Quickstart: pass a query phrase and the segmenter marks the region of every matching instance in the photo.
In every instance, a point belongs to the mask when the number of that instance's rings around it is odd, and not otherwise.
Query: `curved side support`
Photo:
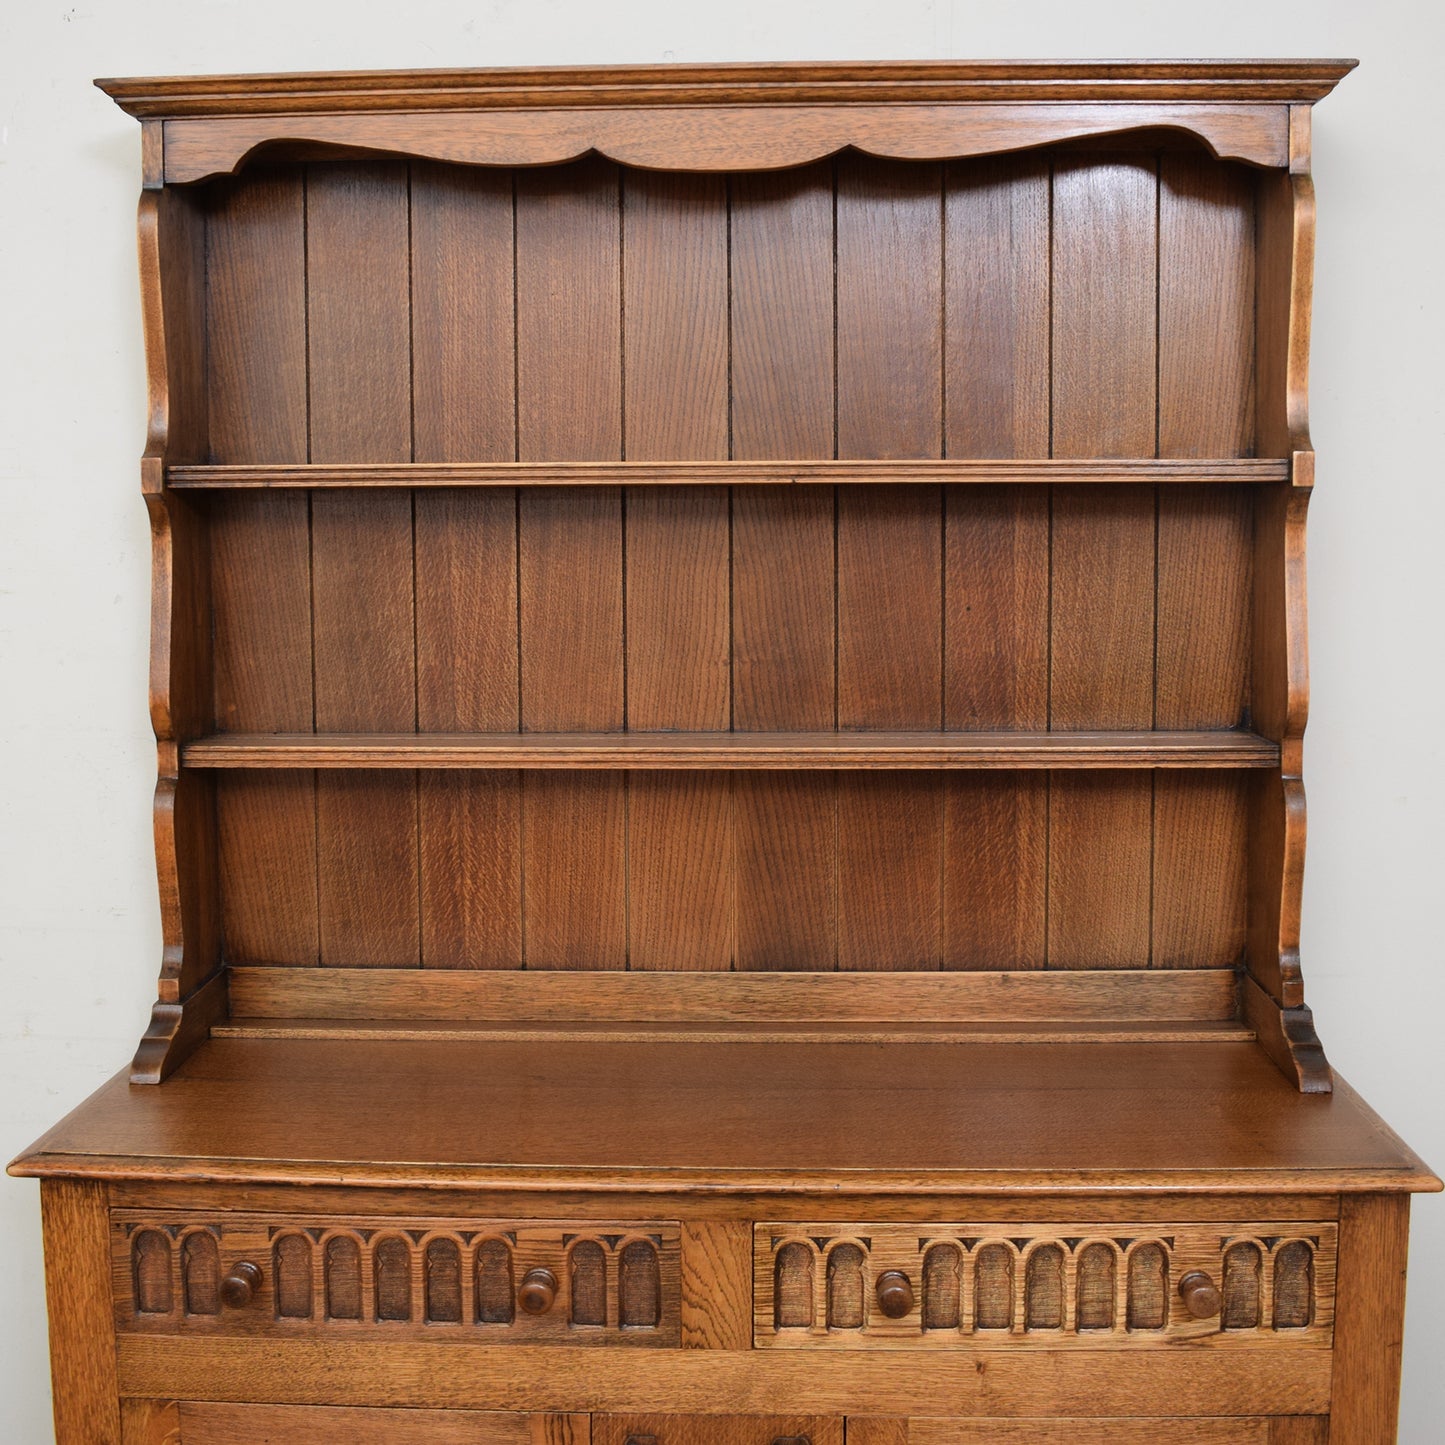
[[[1333,1078],[1305,1003],[1299,944],[1306,831],[1303,746],[1309,704],[1305,542],[1307,509],[1315,472],[1308,420],[1308,367],[1315,222],[1314,187],[1307,170],[1308,108],[1292,116],[1291,167],[1261,183],[1259,199],[1257,378],[1258,454],[1289,459],[1291,482],[1259,491],[1256,503],[1252,726],[1280,745],[1281,771],[1255,781],[1251,805],[1251,844],[1244,1012],[1266,1050],[1304,1092],[1330,1092]]]
[[[157,1002],[132,1066],[132,1082],[158,1083],[204,1035],[225,1007],[225,991],[220,973],[219,912],[215,865],[212,782],[179,770],[180,743],[206,730],[210,684],[210,642],[208,552],[205,517],[190,500],[164,487],[164,468],[172,461],[204,456],[205,406],[203,357],[204,219],[187,198],[164,190],[145,190],[139,203],[138,234],[148,393],[147,439],[140,470],[152,537],[152,595],[150,713],[158,747],[154,823],[163,944]]]
[[[1275,168],[1288,164],[1288,106],[1280,105],[1083,102],[1037,106],[984,103],[919,106],[853,105],[629,108],[247,116],[165,121],[165,181],[184,184],[235,171],[261,148],[325,146],[478,165],[525,166],[559,164],[595,152],[620,163],[647,169],[701,171],[770,170],[802,165],[851,147],[872,155],[899,159],[938,160],[1015,151],[1067,140],[1162,128],[1193,135],[1219,157]]]

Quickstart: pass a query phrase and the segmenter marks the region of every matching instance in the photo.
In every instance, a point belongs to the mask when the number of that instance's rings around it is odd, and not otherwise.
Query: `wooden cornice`
[[[1324,97],[1357,62],[1346,59],[1255,59],[1118,62],[1007,61],[796,64],[770,63],[304,73],[101,79],[95,83],[130,115],[146,119],[258,115],[495,109],[690,106],[745,106],[1058,101],[1147,101],[1312,103]]]

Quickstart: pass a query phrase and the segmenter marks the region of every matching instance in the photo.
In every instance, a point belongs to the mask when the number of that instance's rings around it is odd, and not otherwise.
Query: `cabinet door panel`
[[[285,1442],[306,1441],[308,1445],[589,1445],[589,1416],[583,1415],[539,1414],[375,1408],[345,1408],[124,1400],[122,1445],[281,1445]]]
[[[1137,1418],[1054,1420],[848,1418],[847,1445],[1187,1445],[1277,1445],[1281,1442],[1324,1441],[1325,1417]]]
[[[595,1445],[844,1445],[844,1420],[817,1416],[704,1415],[662,1414],[654,1415],[600,1415],[592,1417]]]

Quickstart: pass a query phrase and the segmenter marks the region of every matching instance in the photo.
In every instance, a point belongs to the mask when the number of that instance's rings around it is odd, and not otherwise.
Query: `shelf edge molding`
[[[406,463],[402,464],[240,464],[171,466],[166,483],[173,490],[393,488],[545,486],[935,484],[1165,484],[1192,485],[1288,482],[1292,472],[1287,458],[1041,459],[967,459],[941,460],[850,460]]]
[[[529,108],[542,100],[553,109],[712,104],[748,105],[868,102],[898,104],[948,100],[1175,99],[1312,102],[1323,98],[1358,62],[1339,58],[1203,60],[1023,60],[677,64],[258,73],[197,76],[101,78],[94,83],[127,113],[140,118],[276,113],[289,115],[361,111]]]
[[[677,732],[449,734],[214,734],[183,746],[182,763],[187,769],[587,769],[592,770],[867,769],[1028,769],[1277,768],[1280,759],[1277,745],[1245,731],[1185,732],[1083,732],[691,733]]]

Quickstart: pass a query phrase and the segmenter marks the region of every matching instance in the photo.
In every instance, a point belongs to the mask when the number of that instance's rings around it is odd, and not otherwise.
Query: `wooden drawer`
[[[1202,1339],[1221,1345],[1275,1342],[1328,1347],[1332,1338],[1337,1229],[1333,1223],[1138,1224],[980,1223],[957,1224],[758,1223],[754,1239],[755,1343],[770,1348],[953,1348],[964,1344],[1048,1347],[1150,1346]]]
[[[585,1345],[676,1346],[680,1341],[679,1230],[677,1223],[367,1218],[289,1218],[228,1213],[204,1218],[161,1211],[111,1213],[113,1291],[118,1331],[155,1332],[441,1338],[476,1342]]]

